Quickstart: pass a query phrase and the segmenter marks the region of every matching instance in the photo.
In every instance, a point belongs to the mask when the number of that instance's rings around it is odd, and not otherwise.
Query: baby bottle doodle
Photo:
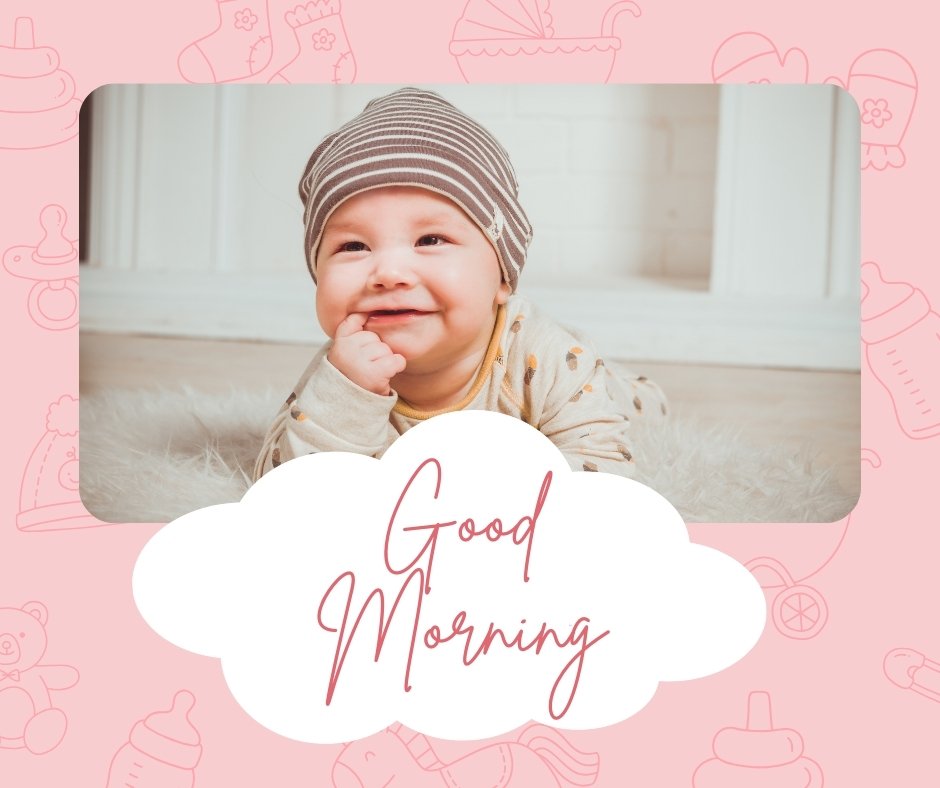
[[[151,713],[146,719],[138,721],[131,730],[129,740],[116,753],[111,764],[106,788],[123,788],[128,785],[137,788],[192,788],[195,781],[194,771],[202,752],[199,733],[190,723],[188,714],[195,702],[194,696],[186,690],[175,693],[170,710]]]
[[[757,786],[772,786],[776,788],[820,788],[823,784],[823,774],[818,764],[803,755],[803,739],[797,731],[790,729],[775,729],[772,723],[770,697],[767,692],[751,692],[748,699],[747,727],[743,729],[732,727],[723,728],[715,735],[712,746],[715,757],[700,764],[693,776],[693,788],[753,788]]]
[[[883,280],[877,263],[867,262],[861,266],[862,281],[861,332],[868,364],[875,376],[890,394],[898,422],[905,434],[914,439],[928,438],[940,434],[940,323],[940,316],[932,310],[923,292],[907,283]]]

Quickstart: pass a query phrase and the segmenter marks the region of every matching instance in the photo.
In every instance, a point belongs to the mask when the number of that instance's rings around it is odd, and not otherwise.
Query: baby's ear
[[[499,289],[496,295],[495,303],[498,305],[506,304],[511,293],[511,289],[508,283],[504,282],[501,282]]]

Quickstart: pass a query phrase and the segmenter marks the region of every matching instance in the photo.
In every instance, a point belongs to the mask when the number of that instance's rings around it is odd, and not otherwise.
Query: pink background
[[[934,785],[940,772],[940,664],[940,637],[933,600],[938,599],[936,489],[940,436],[909,437],[889,393],[862,360],[863,446],[870,450],[860,503],[848,520],[828,525],[694,525],[692,537],[746,560],[763,555],[769,624],[760,642],[746,658],[721,674],[689,683],[663,684],[649,706],[630,720],[600,731],[564,733],[571,745],[599,756],[598,786],[715,786],[700,765],[713,757],[713,739],[722,727],[745,728],[748,694],[769,692],[775,728],[795,729],[803,739],[804,757],[817,763],[827,785]],[[168,706],[181,688],[196,696],[189,718],[201,738],[202,754],[195,768],[167,765],[176,755],[170,748],[136,785],[327,786],[339,746],[309,746],[281,738],[257,725],[231,700],[217,662],[185,653],[158,638],[138,617],[130,591],[130,575],[139,549],[159,526],[135,524],[85,528],[57,519],[38,531],[18,528],[18,515],[35,505],[74,501],[78,494],[36,476],[37,451],[64,462],[75,433],[47,428],[49,405],[78,391],[78,328],[51,329],[34,319],[27,300],[34,281],[0,271],[0,317],[6,334],[0,532],[0,638],[19,627],[22,606],[37,600],[48,610],[48,645],[37,667],[24,663],[18,679],[0,673],[0,784],[107,786],[110,765],[137,721]],[[935,261],[939,104],[932,73],[940,73],[935,32],[913,0],[886,5],[839,2],[655,4],[641,0],[642,17],[620,16],[613,32],[623,41],[608,75],[611,82],[710,82],[715,54],[731,36],[752,30],[808,65],[808,81],[848,80],[853,61],[868,50],[881,49],[873,83],[852,90],[860,103],[882,87],[896,116],[881,126],[863,125],[862,138],[900,146],[904,164],[862,171],[862,259],[878,262],[884,279],[909,283],[940,309],[940,270]],[[80,98],[110,82],[182,82],[176,58],[187,45],[214,32],[220,20],[215,0],[168,0],[160,5],[93,0],[84,3],[11,0],[0,17],[0,46],[12,47],[14,19],[32,17],[37,45],[55,49]],[[348,0],[330,30],[344,29],[358,82],[443,82],[464,80],[448,45],[466,0],[375,2]],[[55,203],[66,211],[65,236],[76,239],[78,219],[78,145],[76,137],[26,150],[17,135],[24,119],[0,105],[0,252],[23,246],[29,254],[41,241],[40,210]],[[68,725],[63,740],[44,755],[2,745],[23,730],[22,687],[56,683],[49,665],[72,666],[80,678],[70,687],[51,690],[51,703]],[[766,732],[742,738],[737,770],[725,764],[725,785],[820,785],[813,768],[799,772],[760,761],[782,738]],[[271,35],[272,61],[250,81],[265,82],[297,55],[297,38],[283,18],[294,2],[234,0],[221,8],[252,7]],[[551,10],[556,38],[597,39],[608,0],[556,0]],[[924,391],[940,399],[940,334],[906,335],[908,357]],[[603,82],[606,69],[566,48],[555,53],[569,78]],[[483,65],[511,82],[531,72],[533,51]],[[294,61],[291,76],[329,82],[333,72],[322,57]],[[238,71],[240,39],[220,36],[212,47],[213,57]],[[450,762],[482,746],[477,743],[432,742],[440,761]],[[467,769],[462,785],[473,788],[496,783],[483,767]],[[46,715],[32,742],[54,741],[55,721]],[[768,67],[767,81],[800,81],[793,70]],[[765,574],[768,564],[786,569],[788,589]],[[19,61],[9,49],[0,51],[0,75]],[[51,113],[42,134],[68,138]],[[746,39],[735,39],[723,52],[743,59]],[[919,78],[916,88],[899,77],[906,60]],[[906,657],[885,657],[899,647],[914,652]],[[520,773],[507,785],[529,785]],[[65,263],[62,280],[78,274]]]

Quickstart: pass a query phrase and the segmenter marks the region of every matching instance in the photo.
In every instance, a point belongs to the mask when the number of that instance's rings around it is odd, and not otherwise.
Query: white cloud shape
[[[237,702],[258,722],[279,734],[305,742],[332,743],[365,737],[394,721],[439,738],[474,739],[497,735],[531,720],[570,729],[600,728],[624,720],[650,702],[658,683],[706,676],[734,664],[754,646],[763,629],[767,606],[758,582],[742,565],[715,549],[690,543],[684,523],[667,500],[643,484],[604,473],[572,472],[555,445],[522,421],[481,410],[440,415],[406,432],[379,460],[346,453],[318,453],[285,463],[255,484],[238,503],[209,507],[180,517],[157,532],[140,553],[133,576],[134,598],[143,617],[158,634],[183,649],[221,659],[224,676]]]

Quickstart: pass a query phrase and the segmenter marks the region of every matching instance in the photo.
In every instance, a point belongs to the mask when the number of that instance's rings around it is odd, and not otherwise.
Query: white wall
[[[436,90],[487,127],[508,150],[518,174],[521,199],[536,231],[524,275],[528,283],[543,283],[576,277],[681,274],[708,278],[710,256],[719,96],[718,86],[498,85],[481,86],[437,85]],[[355,86],[341,97],[340,108],[344,118],[357,113],[368,99],[385,92],[386,86]]]
[[[605,353],[635,358],[857,368],[857,227],[834,221],[835,215],[857,215],[858,168],[833,165],[858,158],[857,125],[834,122],[845,104],[834,87],[804,85],[784,99],[779,87],[584,85],[429,85],[487,126],[511,153],[535,236],[519,289],[541,300],[557,317],[594,334]],[[322,338],[312,318],[313,287],[305,270],[297,181],[310,153],[323,136],[396,85],[226,86],[109,86],[96,91],[89,261],[82,274],[82,327],[87,330],[133,331],[298,341]],[[730,202],[746,206],[767,189],[748,158],[728,153],[749,150],[758,162],[767,154],[791,177],[785,186],[774,184],[779,205],[813,204],[813,211],[778,233],[778,209],[757,212],[776,232],[741,234],[752,222],[720,208]],[[792,150],[792,124],[805,129],[803,150]],[[792,270],[771,263],[788,255],[803,262]],[[831,281],[836,269],[840,288],[806,286],[808,281]],[[724,151],[721,178],[715,165],[718,148]],[[726,284],[743,279],[751,284],[742,291]]]
[[[577,273],[692,274],[707,278],[710,255],[719,89],[715,86],[636,87],[590,86],[430,86],[489,128],[510,153],[521,184],[521,198],[536,231],[525,279],[544,281],[570,276],[575,259]],[[133,96],[140,119],[138,130],[125,144],[137,147],[137,206],[135,242],[128,248],[112,249],[93,243],[90,265],[145,270],[291,270],[303,263],[297,182],[309,154],[324,135],[359,112],[369,100],[399,86],[243,86],[213,87],[167,86],[107,86],[96,92],[103,124],[115,116],[113,106]],[[113,143],[99,149],[94,167],[124,168],[127,152]]]

